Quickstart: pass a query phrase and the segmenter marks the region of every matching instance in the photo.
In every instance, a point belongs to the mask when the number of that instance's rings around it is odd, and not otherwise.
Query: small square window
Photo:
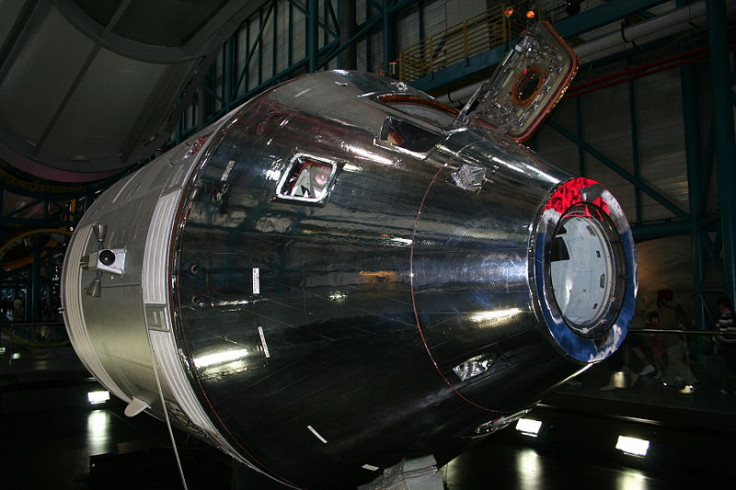
[[[284,199],[308,203],[323,203],[329,193],[336,171],[336,163],[318,159],[305,155],[298,155],[291,162],[289,168],[280,182],[277,191],[277,196]]]

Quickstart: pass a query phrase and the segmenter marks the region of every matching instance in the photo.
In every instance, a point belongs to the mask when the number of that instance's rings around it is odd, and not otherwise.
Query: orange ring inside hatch
[[[532,66],[522,71],[516,78],[512,87],[511,94],[511,99],[515,105],[525,107],[531,104],[537,97],[545,81],[545,73],[539,66]],[[531,93],[528,91],[533,87]]]

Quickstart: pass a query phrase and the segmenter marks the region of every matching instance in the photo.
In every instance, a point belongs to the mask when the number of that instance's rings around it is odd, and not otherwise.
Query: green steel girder
[[[382,19],[383,51],[383,61],[384,65],[387,65],[396,58],[396,29],[394,15],[395,15],[391,8],[395,2],[395,0],[383,0]]]
[[[412,86],[420,90],[428,92],[432,92],[456,82],[477,74],[498,64],[513,44],[511,42],[507,45],[500,45],[487,51],[468,57],[463,61],[437,71],[411,82]]]
[[[301,3],[293,0],[288,0],[288,66],[280,71],[276,72],[276,63],[272,59],[272,70],[270,76],[263,76],[261,62],[262,55],[263,35],[277,15],[276,0],[264,4],[255,15],[244,22],[244,29],[249,30],[254,18],[260,18],[257,22],[258,33],[252,40],[248,30],[245,43],[246,55],[244,63],[236,77],[233,72],[236,64],[237,41],[238,33],[234,34],[223,47],[223,59],[221,77],[223,87],[202,84],[202,95],[215,98],[221,105],[219,110],[200,118],[198,124],[189,124],[183,119],[177,131],[175,143],[181,141],[198,130],[205,123],[225,113],[232,108],[277,82],[304,72],[313,72],[324,68],[345,50],[368,38],[376,28],[382,28],[384,32],[393,30],[396,16],[406,9],[424,3],[420,0],[385,0],[380,3],[367,1],[366,8],[370,14],[362,24],[358,26],[354,35],[347,42],[339,43],[339,27],[332,3],[328,0],[324,0],[321,9],[319,0],[307,0]],[[293,11],[297,11],[305,16],[305,36],[306,56],[298,61],[292,58],[292,40],[291,29]],[[238,96],[243,86],[249,87],[248,79],[253,63],[259,63],[258,75],[259,79],[258,83]],[[332,38],[330,42],[323,42],[320,48],[319,32],[325,33],[325,39]],[[423,17],[420,6],[420,26],[423,30]],[[278,42],[274,30],[274,46]],[[366,49],[370,49],[370,42],[366,42]],[[383,51],[391,53],[390,46]],[[329,27],[330,23],[334,24],[334,30]],[[320,17],[320,9],[325,16]],[[384,34],[384,43],[388,39]]]
[[[312,73],[317,71],[319,67],[318,31],[318,22],[319,18],[318,13],[318,0],[308,0],[307,25],[306,33],[307,41],[308,72]]]
[[[699,223],[705,211],[702,197],[706,194],[700,193],[702,179],[703,156],[700,132],[700,112],[698,96],[698,87],[696,67],[693,63],[680,66],[681,89],[687,165],[689,206],[692,241],[694,307],[695,327],[702,330],[706,329],[707,311],[703,295],[703,280],[707,272],[705,245],[707,237],[700,228]]]
[[[309,12],[309,8],[308,5],[304,6],[299,4],[300,3],[294,0],[289,0],[289,4],[290,4],[306,16]],[[327,33],[331,34],[334,38],[338,36],[338,31],[330,29],[326,23],[318,20],[318,27],[322,29]],[[329,4],[329,10],[333,8],[329,2],[329,0],[325,0],[325,4]],[[336,19],[333,14],[332,18],[334,22],[334,26],[338,26],[337,25]],[[272,0],[273,3],[278,0]]]
[[[339,21],[335,11],[330,0],[324,0],[325,19],[323,23],[323,31],[325,44],[327,41],[327,36],[330,35],[334,38],[339,37]],[[329,12],[331,21],[332,19],[332,24],[335,28],[334,30],[330,30],[327,23],[326,19]]]
[[[365,22],[359,26],[356,33],[345,43],[338,45],[334,51],[325,56],[321,64],[322,67],[326,66],[330,61],[338,56],[343,51],[356,44],[366,38],[374,28],[381,24],[385,27],[389,23],[394,22],[395,16],[404,10],[417,4],[424,3],[420,0],[388,0],[381,4],[377,4],[374,2],[367,2],[366,7],[367,11],[370,15],[372,5],[378,15],[372,16],[369,15]],[[420,27],[423,31],[423,18],[420,5]],[[369,41],[366,45],[366,49],[370,48]],[[384,47],[384,53],[389,50]],[[389,49],[396,49],[390,47],[389,45]]]
[[[724,291],[733,303],[736,298],[736,193],[733,186],[736,181],[736,144],[735,140],[732,101],[734,96],[731,84],[732,79],[727,20],[725,4],[722,0],[706,0],[708,24],[708,37],[711,59],[710,66],[712,101],[715,133],[717,174],[720,201],[722,244],[722,254],[724,269]]]
[[[638,123],[636,105],[636,100],[634,86],[634,81],[630,80],[627,85],[629,98],[629,122],[631,130],[632,156],[632,160],[633,176],[637,182],[641,182],[641,171],[638,130]],[[642,198],[640,186],[634,186],[635,204],[636,213],[635,220],[638,224],[642,222]]]
[[[590,31],[635,14],[641,13],[652,7],[665,3],[668,0],[616,0],[607,2],[579,13],[573,16],[567,17],[555,23],[555,28],[563,38],[573,37]]]
[[[546,124],[563,136],[583,149],[589,154],[632,184],[640,189],[672,213],[681,220],[689,222],[689,215],[678,206],[670,201],[650,185],[638,179],[633,175],[588,143],[553,121],[548,120]]]
[[[680,221],[671,221],[673,222],[646,224],[633,224],[631,227],[634,239],[637,242],[670,236],[689,234],[692,228],[690,222]]]

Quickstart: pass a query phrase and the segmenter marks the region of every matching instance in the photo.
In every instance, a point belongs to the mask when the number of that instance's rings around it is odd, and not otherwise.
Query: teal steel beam
[[[273,18],[272,45],[271,52],[272,50],[272,64],[271,77],[275,76],[277,69],[278,37],[278,8],[274,8],[273,14]]]
[[[246,23],[247,56],[241,73],[234,88],[234,92],[236,94],[245,79],[247,88],[247,81],[250,65],[257,48],[262,45],[262,38],[266,23],[261,20],[259,27],[259,31],[252,46],[250,46],[250,23]],[[274,7],[272,3],[266,15],[266,22],[270,16],[271,12]],[[259,77],[260,75],[260,68],[259,70]]]
[[[243,90],[247,92],[249,85],[250,87],[249,59],[251,51],[251,39],[250,21],[246,25],[246,33],[245,50],[247,54],[242,71],[240,75],[236,84],[236,88],[235,93],[237,94],[240,89],[241,81],[243,84]]]
[[[328,35],[327,31],[328,17],[327,6],[330,0],[322,0],[321,15],[322,20],[321,21],[321,25],[325,26],[321,29],[322,35],[322,45],[326,44],[328,41]]]
[[[387,65],[396,58],[396,33],[395,18],[391,9],[394,0],[383,0],[382,17],[382,27],[383,49],[383,64]]]
[[[261,85],[263,78],[263,41],[262,37],[267,23],[268,18],[264,21],[263,13],[263,9],[259,9],[259,37],[257,45],[258,47],[258,60],[257,58],[258,66],[258,84]],[[275,9],[275,2],[272,2],[271,7],[273,9]]]
[[[425,30],[424,1],[425,0],[419,0],[417,3],[418,28],[418,38],[421,40],[426,39]]]
[[[547,124],[569,140],[578,145],[583,147],[585,151],[635,186],[640,186],[642,190],[660,204],[671,212],[680,219],[684,221],[689,221],[688,214],[666,198],[655,189],[644,182],[636,179],[633,175],[618,165],[612,160],[604,155],[586,142],[578,138],[560,125],[553,121],[548,121]]]
[[[563,38],[576,36],[606,25],[634,14],[640,13],[648,9],[664,3],[669,0],[617,0],[603,3],[593,8],[588,9],[573,16],[567,17],[555,23],[555,28]]]
[[[721,259],[722,242],[720,229],[716,230],[714,239],[711,241],[709,237],[705,235],[704,243],[708,254],[707,259],[706,270],[712,266],[716,266],[719,270],[723,270],[723,262]]]
[[[301,5],[297,2],[294,0],[289,0],[290,5],[294,6],[299,11],[306,16],[308,12],[308,11],[307,7]]]
[[[338,28],[340,44],[347,43],[353,36],[357,28],[357,9],[356,0],[341,0],[338,4]],[[354,42],[337,57],[338,63],[338,67],[342,69],[353,70],[357,69],[357,46]]]
[[[582,103],[582,97],[575,97],[576,107],[576,116],[577,136],[581,141],[585,141],[584,120],[584,115]],[[578,145],[578,170],[580,176],[586,176],[586,153],[582,146]]]
[[[358,27],[357,32],[349,40],[344,43],[340,43],[335,49],[323,57],[322,66],[326,66],[327,62],[340,54],[341,52],[364,39],[366,40],[367,58],[370,63],[371,56],[370,44],[370,31],[384,20],[382,14],[377,16],[367,17],[366,21]],[[393,15],[415,4],[419,0],[406,0],[393,3],[389,8],[390,15]],[[370,65],[366,69],[371,72]],[[371,3],[367,1],[367,6]]]
[[[309,59],[305,57],[293,63],[290,66],[279,72],[274,76],[266,80],[261,84],[247,91],[241,96],[229,103],[230,108],[240,104],[261,92],[266,88],[280,81],[294,76],[296,73],[307,69],[309,65]],[[182,132],[180,141],[198,131],[198,127],[192,127],[187,130]],[[322,48],[321,52],[326,52],[339,42],[334,40],[330,45]],[[214,115],[217,117],[224,115],[227,110],[223,110]]]
[[[711,116],[705,151],[703,159],[703,168],[701,175],[700,196],[707,196],[710,192],[711,180],[715,159],[716,138],[713,117]],[[703,207],[701,210],[701,214],[705,212],[705,206],[707,203],[704,199],[703,203]]]
[[[326,25],[325,21],[318,20],[318,26],[329,33],[334,37],[338,37],[338,33],[334,30],[332,30]],[[306,8],[293,0],[289,0],[290,5],[292,5],[303,14],[306,16],[308,15],[308,7]],[[272,0],[277,1],[279,0]]]
[[[26,313],[25,311],[26,318],[32,322],[36,322],[40,321],[40,299],[42,286],[41,281],[41,254],[38,245],[34,245],[32,250],[33,256],[33,261],[31,265],[31,282],[27,296]]]
[[[7,238],[6,227],[2,224],[5,218],[3,203],[4,205],[4,186],[0,185],[0,226],[0,240],[0,244],[4,244]]]
[[[733,111],[731,101],[733,97],[731,82],[728,29],[725,2],[721,0],[706,0],[708,27],[708,38],[710,50],[710,66],[714,123],[716,138],[716,158],[720,203],[722,243],[722,254],[724,266],[724,286],[726,295],[733,301],[736,297],[736,193],[733,186],[736,181],[736,146],[734,135]]]
[[[366,65],[366,71],[373,71],[373,66],[372,59],[373,55],[372,42],[372,36],[369,28],[365,32]],[[366,0],[365,7],[366,21],[364,25],[373,17],[371,3]],[[363,28],[358,28],[359,33]]]
[[[227,99],[224,95],[219,95],[212,86],[208,83],[203,83],[198,87],[204,92],[208,95],[213,97],[224,104]]]
[[[224,90],[223,96],[225,101],[231,100],[235,97],[236,83],[235,77],[237,60],[237,45],[235,37],[230,37],[225,45],[224,60],[223,66],[224,70],[223,80]]]
[[[305,7],[291,0],[288,3],[288,67],[277,72],[275,56],[277,42],[274,38],[274,59],[271,78],[263,80],[262,65],[263,34],[271,17],[276,24],[275,0],[259,9],[259,32],[252,41],[250,29],[255,16],[251,16],[244,24],[245,34],[245,62],[239,74],[235,77],[235,53],[233,57],[232,75],[227,76],[228,68],[225,68],[225,79],[232,77],[233,83],[231,88],[224,87],[225,97],[211,93],[224,103],[219,115],[278,81],[291,76],[305,69],[309,72],[315,71],[326,65],[344,50],[365,40],[368,53],[368,70],[370,70],[371,30],[387,19],[392,20],[397,13],[418,3],[421,0],[389,0],[375,8],[380,15],[368,15],[367,19],[347,42],[339,43],[336,39],[319,48],[319,27],[336,36],[319,18],[319,0],[309,0]],[[304,58],[295,62],[293,58],[294,45],[293,36],[294,10],[304,13],[306,17],[305,39],[306,53]],[[191,126],[184,124],[183,117],[176,129],[176,142],[181,141],[198,130],[199,125]],[[259,83],[250,90],[250,67],[257,55],[259,66],[258,72]],[[235,33],[231,38],[234,53],[238,48],[237,42],[239,34]],[[370,1],[365,4],[369,14],[375,3]],[[336,15],[332,9],[329,13],[334,24]],[[237,97],[242,86],[245,94]],[[204,86],[203,90],[212,91],[210,87]],[[226,54],[226,63],[230,55]]]
[[[328,13],[329,13],[332,24],[335,27],[334,30],[329,30],[327,20],[325,17],[323,30],[325,35],[325,43],[329,41],[327,35],[330,34],[334,38],[339,38],[339,23],[337,15],[330,0],[325,0],[325,16],[326,18]]]
[[[369,2],[376,6],[376,10],[383,13],[387,13],[392,16],[418,3],[420,0],[386,0],[387,4],[383,6],[374,4],[376,2]],[[383,20],[382,16],[371,17],[369,16],[356,35],[362,37],[362,33],[366,32]]]
[[[702,217],[704,208],[704,195],[700,193],[702,173],[702,144],[700,132],[700,112],[698,94],[697,70],[695,64],[687,64],[680,67],[681,86],[688,180],[688,191],[692,247],[693,266],[694,316],[696,329],[706,330],[707,311],[703,296],[703,284],[707,269],[707,261],[704,244],[705,234],[699,223]]]
[[[628,83],[629,107],[629,112],[632,152],[632,168],[634,177],[637,181],[641,181],[641,174],[639,148],[638,127],[637,120],[636,101],[634,81],[630,80]],[[635,221],[639,223],[643,222],[642,215],[642,201],[641,190],[639,186],[634,186],[635,202]]]
[[[294,7],[292,1],[288,1],[288,11],[287,40],[287,62],[288,66],[291,66],[293,62],[293,13]]]
[[[638,242],[670,236],[686,235],[690,233],[691,229],[691,225],[689,222],[677,221],[672,222],[651,224],[641,225],[643,224],[635,224],[631,226],[633,236],[635,241]]]
[[[316,72],[319,68],[318,37],[319,11],[318,4],[318,0],[308,0],[306,36],[307,38],[306,43],[307,47],[308,71],[310,73]]]

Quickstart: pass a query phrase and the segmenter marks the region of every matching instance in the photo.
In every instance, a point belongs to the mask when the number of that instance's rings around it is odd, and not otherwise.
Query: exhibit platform
[[[527,418],[538,423],[536,434],[518,430],[514,425],[482,439],[468,451],[438,469],[448,490],[527,489],[621,489],[732,488],[732,468],[726,463],[732,453],[736,426],[736,394],[721,394],[717,388],[704,383],[689,395],[661,385],[651,378],[640,379],[633,387],[601,391],[609,376],[605,363],[592,369],[546,396]],[[63,490],[102,489],[168,490],[184,488],[166,425],[144,414],[130,419],[123,415],[124,404],[114,399],[91,406],[87,393],[100,389],[68,346],[40,349],[18,346],[4,336],[0,349],[0,410],[2,417],[2,488],[13,489]],[[235,463],[230,458],[186,435],[173,430],[188,490],[266,490],[286,488]],[[636,455],[617,447],[621,436],[647,442],[646,455]]]

